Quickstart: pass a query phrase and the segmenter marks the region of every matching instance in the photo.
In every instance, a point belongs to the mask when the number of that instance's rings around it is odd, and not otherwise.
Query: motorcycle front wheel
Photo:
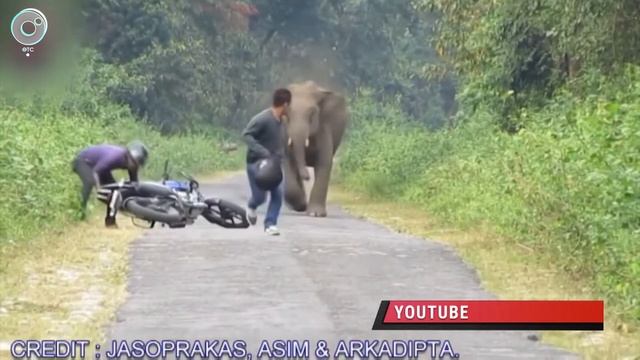
[[[250,225],[246,216],[246,212],[244,208],[238,205],[226,200],[214,198],[204,200],[208,207],[208,209],[203,212],[202,216],[210,222],[225,228],[236,229],[247,229]]]

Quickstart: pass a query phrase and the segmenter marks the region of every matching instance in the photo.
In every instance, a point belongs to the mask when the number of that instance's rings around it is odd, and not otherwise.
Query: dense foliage
[[[265,104],[265,97],[274,87],[284,85],[292,81],[312,79],[349,92],[364,84],[374,89],[378,98],[400,98],[403,109],[418,119],[423,119],[431,127],[440,127],[454,110],[452,77],[431,82],[424,66],[437,62],[436,54],[426,39],[432,35],[428,14],[413,11],[410,2],[366,1],[301,1],[285,0],[248,2],[196,0],[91,0],[84,3],[85,15],[92,27],[88,41],[99,51],[104,61],[117,67],[119,77],[109,84],[108,93],[115,101],[127,104],[139,118],[145,119],[166,132],[205,128],[213,124],[237,129],[242,126],[253,113]]]
[[[437,216],[458,226],[488,226],[513,241],[521,242],[554,259],[557,264],[574,276],[593,285],[593,289],[607,301],[608,309],[618,312],[625,320],[640,321],[640,253],[638,213],[640,209],[640,161],[636,151],[640,145],[639,69],[637,10],[630,1],[612,2],[593,1],[561,2],[546,0],[525,2],[480,0],[413,0],[418,11],[435,10],[439,15],[434,47],[444,60],[437,71],[453,72],[459,80],[458,107],[454,127],[433,133],[421,128],[393,103],[379,104],[364,91],[353,105],[355,121],[340,162],[341,177],[349,187],[369,194],[414,202]]]
[[[128,105],[137,117],[148,121],[164,132],[172,132],[188,130],[206,130],[213,125],[228,126],[241,115],[245,117],[249,114],[244,110],[254,98],[258,88],[257,49],[255,39],[242,33],[220,31],[219,25],[215,20],[216,8],[196,8],[195,1],[137,0],[105,1],[92,0],[84,3],[86,17],[91,25],[87,42],[98,50],[104,62],[117,69],[107,88],[108,95],[114,101]]]
[[[505,130],[513,132],[527,125],[527,118],[520,116],[520,108],[545,106],[547,100],[552,99],[558,90],[570,88],[574,94],[588,95],[591,89],[580,89],[573,86],[574,80],[586,76],[591,76],[592,72],[613,73],[626,64],[640,64],[640,43],[638,39],[640,28],[637,19],[640,10],[632,0],[614,1],[568,1],[542,0],[531,1],[455,0],[413,0],[414,6],[421,11],[434,10],[440,15],[437,23],[438,35],[433,43],[449,66],[465,80],[465,85],[460,91],[467,111],[482,105],[496,110],[496,122]]]

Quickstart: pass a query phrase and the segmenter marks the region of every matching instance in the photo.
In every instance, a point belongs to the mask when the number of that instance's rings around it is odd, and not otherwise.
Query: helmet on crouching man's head
[[[127,147],[132,157],[140,167],[144,166],[147,160],[148,156],[148,151],[145,145],[140,141],[137,140],[130,143]]]

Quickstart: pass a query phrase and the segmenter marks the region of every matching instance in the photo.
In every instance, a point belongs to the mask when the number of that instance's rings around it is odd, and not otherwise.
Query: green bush
[[[633,319],[640,320],[640,225],[640,121],[640,102],[640,77],[637,70],[631,69],[617,80],[601,78],[595,88],[598,94],[579,98],[566,93],[556,96],[552,103],[534,112],[521,111],[529,126],[513,136],[498,130],[491,111],[480,109],[461,126],[453,130],[430,132],[404,125],[411,122],[392,108],[373,103],[364,96],[353,103],[354,124],[339,163],[341,179],[348,187],[371,194],[415,203],[444,220],[461,227],[487,224],[501,234],[552,255],[558,265],[577,277],[587,279],[610,306]]]

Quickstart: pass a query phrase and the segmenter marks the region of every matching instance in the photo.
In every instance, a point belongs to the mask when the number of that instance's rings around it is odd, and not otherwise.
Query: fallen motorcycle
[[[247,219],[245,209],[229,201],[214,197],[206,199],[199,190],[199,182],[191,176],[181,173],[188,181],[173,180],[169,178],[168,160],[165,164],[165,171],[161,182],[123,182],[105,185],[98,190],[98,199],[107,205],[111,201],[115,201],[120,212],[131,217],[134,224],[140,226],[135,220],[137,219],[145,221],[152,229],[157,222],[172,228],[180,228],[194,223],[200,215],[211,223],[227,228],[248,228],[250,225]]]

